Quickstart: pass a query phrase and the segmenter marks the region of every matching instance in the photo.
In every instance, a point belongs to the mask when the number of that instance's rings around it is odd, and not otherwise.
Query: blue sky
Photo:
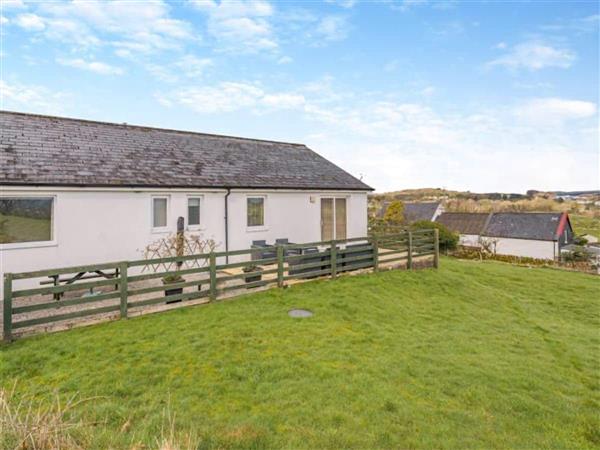
[[[225,1],[29,2],[25,0],[1,0],[2,109],[296,142],[302,142],[381,191],[422,187],[439,187],[476,191],[522,192],[528,189],[599,189],[600,180],[598,128],[599,67],[599,7],[596,1],[549,2],[369,1]]]

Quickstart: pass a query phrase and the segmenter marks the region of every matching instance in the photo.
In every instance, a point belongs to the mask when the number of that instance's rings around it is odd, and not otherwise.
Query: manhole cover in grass
[[[311,311],[303,309],[293,309],[287,312],[290,317],[296,318],[300,318],[309,317],[313,316],[313,313]]]

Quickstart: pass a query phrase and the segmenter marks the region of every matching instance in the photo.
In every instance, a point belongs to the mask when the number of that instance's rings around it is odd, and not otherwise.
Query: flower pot
[[[248,276],[244,278],[246,283],[251,283],[259,281],[263,280],[262,279],[262,275],[263,274],[259,273],[254,275]],[[263,268],[261,267],[256,266],[254,267],[245,267],[242,269],[244,273],[249,273],[262,272]]]
[[[185,281],[183,278],[181,278],[174,280],[170,280],[168,281],[164,279],[162,281],[165,288],[164,293],[165,297],[175,295],[179,295],[183,293],[183,288],[179,287],[180,288],[168,288],[169,284],[170,285],[181,283]],[[183,301],[180,299],[175,300],[168,300],[165,304],[177,303]]]

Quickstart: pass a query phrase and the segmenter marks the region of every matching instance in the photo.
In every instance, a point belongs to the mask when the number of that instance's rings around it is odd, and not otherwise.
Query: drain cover
[[[290,317],[296,318],[300,318],[309,317],[313,316],[313,313],[311,311],[303,309],[293,309],[287,312]]]

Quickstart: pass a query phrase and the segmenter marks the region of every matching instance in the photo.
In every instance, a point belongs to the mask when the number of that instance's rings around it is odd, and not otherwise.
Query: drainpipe
[[[225,250],[227,253],[229,249],[229,245],[228,220],[228,198],[231,193],[231,188],[227,188],[227,192],[224,198],[224,206],[225,214],[224,218],[225,230]],[[226,264],[230,263],[229,262],[227,254],[226,256]]]

